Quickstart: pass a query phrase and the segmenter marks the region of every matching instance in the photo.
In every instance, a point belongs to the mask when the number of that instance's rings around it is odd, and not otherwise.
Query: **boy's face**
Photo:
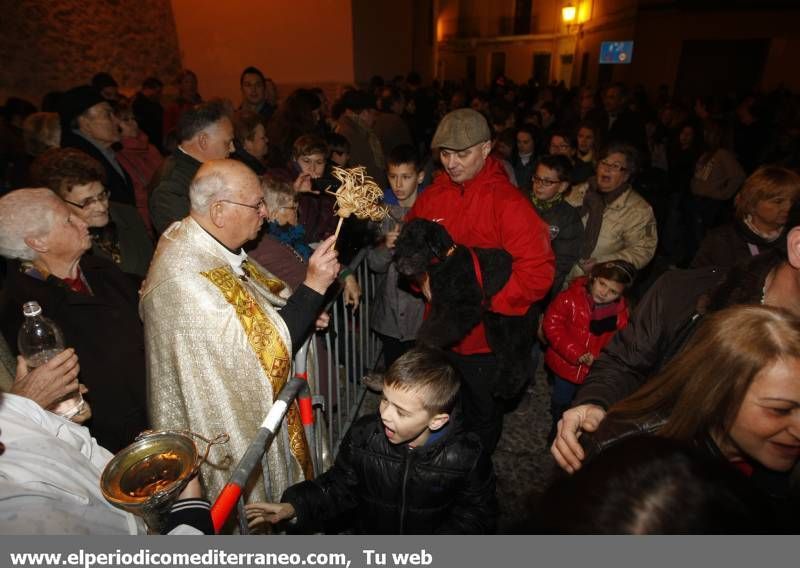
[[[403,444],[408,444],[412,447],[423,446],[428,439],[432,430],[437,430],[443,427],[449,419],[449,414],[443,413],[435,414],[425,408],[419,391],[400,389],[396,387],[384,385],[383,392],[383,397],[380,404],[380,414],[384,428],[384,432],[389,442],[396,445]]]
[[[340,167],[346,167],[350,157],[350,154],[347,152],[342,152],[332,151],[331,156],[331,160]]]
[[[312,154],[299,157],[297,161],[302,173],[311,175],[311,177],[315,179],[321,177],[324,171],[326,158],[323,154],[317,153],[319,154]]]
[[[417,172],[413,164],[390,164],[388,168],[387,176],[392,190],[397,199],[402,203],[416,194],[418,186],[422,181],[425,172]]]
[[[569,183],[560,181],[557,171],[542,165],[537,166],[532,180],[533,186],[533,192],[537,199],[544,201],[550,201],[557,195],[563,192],[569,187]]]

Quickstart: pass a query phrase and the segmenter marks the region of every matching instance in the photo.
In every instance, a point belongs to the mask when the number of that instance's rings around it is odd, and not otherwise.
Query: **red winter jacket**
[[[541,220],[528,199],[509,182],[507,175],[499,162],[490,157],[475,177],[463,184],[455,184],[446,173],[436,177],[432,185],[420,194],[405,220],[422,218],[442,223],[456,243],[472,247],[505,249],[513,258],[511,277],[504,287],[492,298],[491,310],[501,314],[518,316],[525,314],[532,304],[545,296],[551,287],[555,271],[555,262],[550,243],[548,226]],[[490,352],[485,336],[483,325],[479,324],[452,350],[464,355]]]
[[[586,287],[587,277],[575,279],[568,289],[560,293],[549,306],[543,320],[543,329],[549,344],[545,357],[545,362],[556,375],[577,384],[582,384],[591,367],[578,363],[578,358],[589,351],[596,359],[604,347],[612,338],[615,332],[606,332],[599,336],[591,334],[589,328],[591,312],[591,300]],[[629,313],[625,299],[620,297],[621,309],[617,317],[617,332],[628,324]]]

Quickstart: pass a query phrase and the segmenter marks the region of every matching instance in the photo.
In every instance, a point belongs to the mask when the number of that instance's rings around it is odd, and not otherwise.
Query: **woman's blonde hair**
[[[754,210],[758,202],[781,196],[785,197],[793,202],[797,200],[800,195],[800,175],[793,171],[783,167],[770,165],[760,167],[751,175],[747,178],[735,199],[736,217],[742,220]]]
[[[690,341],[689,346],[666,366],[658,376],[648,382],[630,397],[611,407],[609,417],[637,422],[649,421],[658,416],[668,417],[658,434],[668,438],[688,442],[703,434],[728,431],[733,423],[746,393],[757,374],[780,359],[800,358],[800,318],[781,308],[762,306],[747,306],[739,305],[722,310],[707,317]]]

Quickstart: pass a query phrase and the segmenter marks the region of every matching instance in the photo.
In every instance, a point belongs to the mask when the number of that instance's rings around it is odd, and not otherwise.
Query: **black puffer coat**
[[[387,441],[379,415],[364,416],[355,423],[343,441],[334,466],[315,480],[302,482],[291,487],[283,494],[282,501],[293,505],[297,513],[298,530],[319,530],[320,525],[346,514],[353,516],[353,529],[359,533],[382,534],[481,534],[494,532],[496,517],[495,478],[491,461],[476,435],[463,432],[455,413],[442,437],[412,450],[406,445],[392,445]]]

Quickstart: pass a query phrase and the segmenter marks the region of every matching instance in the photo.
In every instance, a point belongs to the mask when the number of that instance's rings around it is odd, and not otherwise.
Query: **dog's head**
[[[407,276],[416,276],[427,272],[431,265],[445,260],[455,244],[446,229],[440,224],[424,219],[415,219],[404,225],[395,245],[394,258],[398,272]]]

